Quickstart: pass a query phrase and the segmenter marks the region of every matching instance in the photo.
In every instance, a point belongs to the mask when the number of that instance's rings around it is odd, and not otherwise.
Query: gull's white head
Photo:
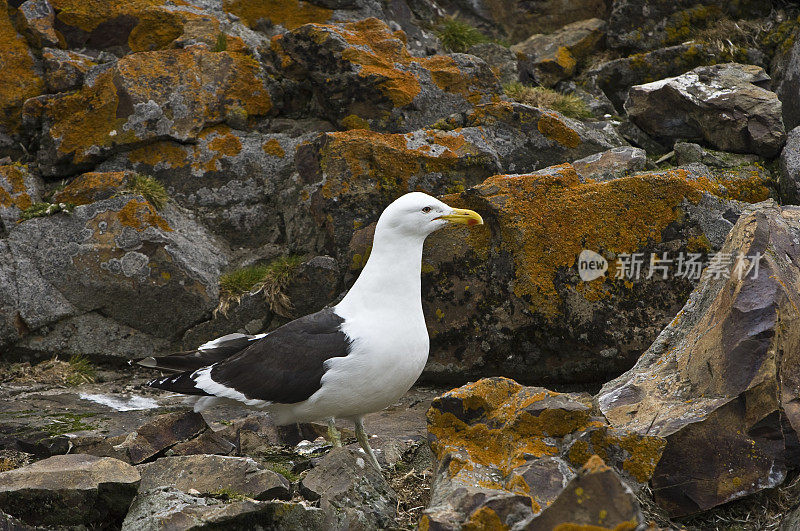
[[[382,213],[377,223],[376,232],[390,231],[395,234],[411,237],[419,237],[423,239],[431,233],[451,223],[471,225],[483,224],[483,220],[479,214],[471,210],[453,208],[433,197],[421,192],[412,192],[402,196],[389,205]]]

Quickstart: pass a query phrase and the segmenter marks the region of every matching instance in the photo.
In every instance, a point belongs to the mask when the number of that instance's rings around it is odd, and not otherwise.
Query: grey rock
[[[58,34],[53,26],[55,19],[55,13],[52,7],[47,0],[27,0],[18,6],[19,19],[19,23],[22,27],[22,32],[29,41],[32,46],[39,48],[50,46],[59,46],[60,42]]]
[[[680,44],[606,62],[587,71],[583,76],[592,82],[606,94],[619,113],[623,113],[623,106],[631,86],[642,84],[657,79],[661,79],[680,75],[696,67],[716,63],[716,55],[703,44]]]
[[[89,323],[101,324],[119,346],[135,352],[137,348],[124,337],[125,329],[135,329],[143,339],[151,335],[154,340],[145,342],[140,350],[156,349],[164,344],[158,339],[174,340],[181,331],[200,321],[217,305],[219,272],[225,261],[225,252],[218,242],[186,212],[169,205],[159,213],[140,197],[127,195],[76,207],[73,213],[36,218],[16,225],[6,239],[0,241],[0,285],[8,287],[0,292],[0,322],[5,321],[7,332],[0,336],[0,346],[12,343],[29,333],[67,318],[88,314]],[[63,323],[49,344],[45,338],[39,345],[76,347],[83,341],[80,336],[66,338],[67,330],[86,333],[86,342],[99,350],[100,331],[74,321]],[[141,260],[145,255],[149,261],[130,268],[132,261]],[[101,319],[95,312],[99,307],[103,309]]]
[[[652,156],[658,156],[666,154],[670,149],[661,143],[655,140],[634,123],[630,121],[625,121],[616,126],[617,132],[627,141],[633,145],[643,149]]]
[[[292,306],[291,315],[297,317],[318,311],[333,301],[339,292],[340,286],[339,281],[340,275],[337,261],[329,256],[317,256],[299,266],[288,283],[285,292]]]
[[[794,43],[788,56],[785,60],[785,63],[780,65],[780,72],[781,78],[775,90],[782,104],[783,118],[787,130],[795,129],[800,123],[800,39],[795,38]]]
[[[630,146],[623,146],[576,160],[572,164],[578,174],[585,180],[590,178],[597,181],[605,181],[637,171],[644,170],[647,163],[647,158],[645,150]]]
[[[612,103],[603,91],[598,88],[591,80],[586,80],[581,86],[570,80],[559,82],[555,87],[556,90],[563,93],[572,95],[582,100],[593,115],[599,118],[608,118],[618,113]]]
[[[800,204],[800,127],[796,127],[787,134],[787,142],[781,153],[779,161],[780,172],[779,179],[780,192],[783,199],[786,203],[793,204]]]
[[[171,486],[188,493],[192,488],[204,495],[212,495],[222,490],[227,490],[259,500],[283,499],[287,500],[291,498],[289,482],[280,474],[261,467],[252,458],[212,455],[190,455],[175,457],[165,457],[138,467],[142,480],[139,488],[144,491],[158,487]]]
[[[160,487],[140,492],[135,499],[122,525],[124,531],[159,531],[165,529],[180,531],[189,530],[238,529],[280,530],[285,529],[322,530],[326,529],[324,522],[325,515],[321,509],[304,505],[306,504],[275,501],[257,501],[249,499],[226,501],[189,495],[172,487]]]
[[[35,525],[89,525],[121,521],[136,494],[140,478],[138,471],[130,465],[117,459],[78,454],[51,457],[28,466],[0,473],[0,509],[28,524]]]
[[[122,441],[115,445],[115,449],[126,452],[130,462],[134,464],[141,463],[152,458],[167,449],[181,442],[194,438],[209,428],[202,416],[191,411],[185,411],[161,415],[151,420],[134,431],[125,436]]]
[[[380,472],[371,467],[361,452],[346,448],[334,448],[301,480],[300,490],[305,498],[314,501],[319,500],[319,506],[325,512],[330,529],[342,529],[365,530],[388,527],[393,524],[396,511],[397,497]]]
[[[786,137],[781,116],[781,103],[775,94],[761,87],[769,78],[761,67],[729,63],[705,67],[699,67],[683,75],[632,87],[625,105],[626,111],[633,122],[660,141],[671,144],[678,139],[705,141],[719,150],[755,154],[769,158],[778,155]]]
[[[42,53],[42,59],[45,81],[48,91],[53,93],[70,91],[80,88],[89,70],[96,65],[95,61],[89,56],[77,52],[55,48],[43,48]]]
[[[0,531],[47,531],[47,528],[43,527],[27,525],[13,516],[7,514],[0,510]]]
[[[517,81],[519,81],[518,62],[516,54],[506,47],[496,43],[482,43],[471,46],[467,51],[468,54],[479,57],[485,61],[498,78],[501,84],[505,84]]]

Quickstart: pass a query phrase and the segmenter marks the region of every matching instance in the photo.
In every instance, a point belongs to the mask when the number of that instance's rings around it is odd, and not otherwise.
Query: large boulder
[[[160,213],[141,196],[124,193],[115,197],[76,207],[72,214],[56,214],[32,219],[16,225],[0,245],[0,345],[9,346],[33,332],[38,339],[21,348],[33,350],[48,343],[52,350],[40,350],[41,354],[55,355],[65,350],[98,356],[116,356],[135,348],[137,355],[152,355],[155,345],[178,338],[183,330],[205,318],[218,303],[218,274],[225,263],[225,251],[206,230],[184,211],[168,204]],[[81,326],[80,319],[85,315],[92,319],[93,326]],[[47,341],[51,332],[68,341]],[[130,344],[131,333],[138,336],[135,346]]]
[[[92,166],[114,153],[148,141],[167,138],[182,142],[196,141],[203,129],[226,121],[243,128],[256,118],[270,113],[273,109],[270,93],[270,84],[257,61],[245,54],[223,51],[214,53],[202,45],[179,49],[137,53],[128,55],[115,62],[96,67],[87,77],[81,89],[74,93],[61,93],[42,99],[30,100],[25,109],[25,118],[31,129],[41,128],[37,160],[45,175],[69,174]]]
[[[572,23],[551,34],[536,34],[529,37],[524,41],[514,45],[509,49],[520,58],[519,64],[522,81],[530,81],[549,87],[573,75],[579,63],[598,49],[604,34],[605,22],[597,17]]]
[[[453,113],[469,111],[474,105],[494,101],[501,91],[497,78],[485,62],[474,56],[463,54],[441,55],[419,58],[411,56],[407,49],[402,32],[394,34],[385,23],[374,17],[362,21],[338,25],[309,24],[273,39],[272,44],[276,59],[285,75],[296,82],[290,100],[281,105],[289,112],[310,106],[320,108],[325,118],[346,129],[363,128],[395,132],[411,131],[430,124]]]
[[[32,525],[67,526],[88,526],[121,522],[137,491],[140,475],[134,467],[122,461],[111,458],[77,454],[51,457],[28,466],[0,473],[0,509]]]
[[[619,113],[623,113],[623,104],[627,98],[630,87],[666,78],[680,75],[698,66],[713,64],[718,62],[714,53],[704,45],[692,43],[667,47],[612,60],[601,64],[585,72],[583,76],[605,93]]]
[[[779,179],[781,195],[785,202],[791,204],[800,204],[800,127],[795,127],[787,136],[787,141],[781,153],[779,161],[780,173]]]
[[[590,397],[585,394],[562,394],[538,387],[524,387],[507,378],[488,378],[453,390],[435,399],[427,415],[429,438],[437,463],[429,506],[419,525],[432,529],[458,529],[462,526],[490,525],[550,530],[560,523],[596,524],[603,508],[608,519],[599,522],[611,527],[633,520],[634,526],[641,520],[636,503],[620,474],[634,487],[647,482],[659,460],[665,442],[657,437],[613,432],[602,418],[593,417]],[[617,473],[604,465],[598,453],[619,469]]]
[[[696,68],[683,75],[632,87],[624,106],[631,120],[655,139],[670,144],[677,139],[705,142],[720,150],[756,154],[768,158],[776,157],[785,142],[786,137],[781,114],[781,103],[774,93],[762,87],[770,78],[761,67],[732,63]]]
[[[797,441],[800,416],[796,400],[800,378],[800,329],[795,325],[800,317],[800,270],[797,243],[800,233],[800,211],[795,207],[781,208],[773,202],[765,202],[748,209],[740,218],[719,253],[717,264],[707,268],[687,303],[631,370],[606,384],[596,398],[610,425],[635,433],[656,435],[666,439],[666,447],[651,479],[655,500],[673,517],[700,512],[743,496],[782,484],[790,468],[797,467]],[[726,261],[729,268],[719,267]]]
[[[487,224],[470,230],[452,227],[429,236],[423,260],[423,306],[431,336],[431,356],[424,376],[433,380],[456,382],[491,374],[505,374],[526,382],[598,382],[629,368],[682,306],[699,277],[700,267],[721,245],[742,207],[735,199],[761,201],[770,196],[765,177],[749,172],[716,175],[701,166],[627,176],[602,182],[582,182],[582,178],[569,163],[522,175],[497,175],[463,193],[443,197],[446,203],[479,211]],[[578,258],[584,250],[600,254],[608,269],[601,277],[581,278]],[[362,256],[366,249],[355,234],[351,253]],[[668,260],[655,269],[649,267],[651,253]]]

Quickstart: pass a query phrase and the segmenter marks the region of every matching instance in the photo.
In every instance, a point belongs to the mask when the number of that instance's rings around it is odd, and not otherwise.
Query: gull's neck
[[[389,309],[405,312],[422,312],[421,301],[421,264],[424,238],[417,235],[399,235],[395,232],[382,230],[380,224],[376,229],[370,256],[360,275],[346,296],[336,307],[337,313],[368,312]]]

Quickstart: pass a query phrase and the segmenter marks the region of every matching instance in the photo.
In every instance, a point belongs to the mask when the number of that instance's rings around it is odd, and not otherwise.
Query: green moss
[[[666,35],[665,44],[678,44],[690,39],[700,29],[704,28],[710,23],[719,19],[722,13],[719,7],[715,6],[698,6],[683,10],[671,15],[665,28]]]
[[[507,96],[517,102],[537,107],[550,109],[557,111],[566,116],[574,118],[585,119],[593,116],[585,102],[576,96],[568,94],[563,94],[549,88],[529,86],[519,82],[514,82],[503,85],[504,92]]]
[[[54,203],[38,202],[23,210],[20,216],[20,222],[39,217],[46,217],[61,212],[69,214],[71,213],[75,206],[71,203]]]
[[[466,52],[472,45],[483,43],[490,42],[489,38],[483,34],[476,28],[465,22],[452,18],[446,18],[436,27],[436,33],[445,49],[451,52],[462,53]]]
[[[96,413],[54,413],[43,416],[50,419],[50,423],[42,429],[51,436],[54,436],[81,431],[92,430],[97,427],[84,422],[83,420],[96,416]]]
[[[143,196],[157,211],[165,206],[168,200],[168,195],[163,184],[159,181],[152,177],[139,174],[134,174],[129,177],[125,189],[125,191]]]
[[[769,55],[777,53],[785,54],[789,52],[793,45],[797,34],[800,29],[800,16],[788,19],[780,24],[762,38],[762,44]]]
[[[292,472],[290,468],[285,465],[281,463],[267,463],[266,467],[283,476],[289,481],[293,483],[299,480],[300,476]]]

